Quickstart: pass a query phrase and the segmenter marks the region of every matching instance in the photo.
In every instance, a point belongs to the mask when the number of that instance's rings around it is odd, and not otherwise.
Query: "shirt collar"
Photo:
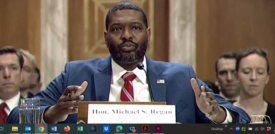
[[[7,104],[8,108],[10,111],[17,106],[18,106],[20,98],[20,92],[18,92],[18,94],[12,98],[6,101],[5,103]],[[0,103],[1,105],[4,101],[0,99]]]
[[[227,100],[232,100],[230,99],[226,97],[224,97],[226,96],[221,93],[223,92],[221,92],[218,94],[222,97]],[[237,96],[234,100],[234,101],[238,101],[239,100],[239,96]]]
[[[127,70],[126,70],[120,66],[112,59],[111,61],[112,67],[112,82],[117,82],[121,77],[121,76],[127,72]],[[132,72],[137,76],[138,80],[139,80],[144,84],[148,82],[146,82],[146,78],[147,78],[145,73],[144,70],[141,70],[136,67]],[[147,71],[146,57],[144,55],[143,61],[144,69]]]

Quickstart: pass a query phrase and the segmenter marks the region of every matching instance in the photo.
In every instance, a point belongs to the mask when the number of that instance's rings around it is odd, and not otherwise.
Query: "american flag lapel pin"
[[[165,80],[163,79],[158,79],[157,82],[157,84],[164,84],[165,82]]]

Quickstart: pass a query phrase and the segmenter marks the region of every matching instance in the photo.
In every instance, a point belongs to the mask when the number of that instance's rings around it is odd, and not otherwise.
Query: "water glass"
[[[19,124],[39,124],[40,122],[40,99],[36,98],[25,98],[20,100],[19,111]]]

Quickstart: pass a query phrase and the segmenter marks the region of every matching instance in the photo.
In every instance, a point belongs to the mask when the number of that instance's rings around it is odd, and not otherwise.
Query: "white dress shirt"
[[[144,71],[137,68],[136,68],[132,71],[136,76],[136,78],[132,81],[133,85],[134,93],[134,102],[151,102],[150,93],[148,86],[146,74]],[[127,71],[120,66],[112,59],[111,66],[112,64],[112,75],[111,84],[110,88],[109,101],[120,102],[121,102],[120,96],[121,94],[122,88],[124,85],[124,81],[122,78],[122,77]],[[143,61],[144,69],[147,70],[146,58],[145,57]]]
[[[18,94],[12,98],[4,102],[4,101],[0,99],[0,104],[5,103],[7,104],[7,108],[6,106],[5,111],[9,116],[10,113],[13,109],[14,108],[17,106],[18,106],[20,98],[20,92],[18,92]]]
[[[220,92],[219,95],[225,99],[228,100],[232,100],[230,99],[224,96],[226,95],[222,94],[222,92]],[[237,101],[238,101],[240,97],[238,96],[234,99]]]

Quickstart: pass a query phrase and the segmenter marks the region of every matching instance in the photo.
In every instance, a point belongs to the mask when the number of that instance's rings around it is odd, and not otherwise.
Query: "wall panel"
[[[215,80],[215,61],[221,54],[225,52],[232,51],[237,52],[246,48],[250,46],[254,46],[268,50],[268,56],[270,60],[271,74],[275,73],[275,37],[275,1],[273,0],[201,0],[197,0],[196,16],[197,20],[196,27],[196,36],[197,45],[196,50],[197,58],[197,68],[196,70],[198,77],[204,80]],[[266,99],[274,103],[275,103],[275,98],[273,97],[275,93],[274,87],[275,85],[275,79],[273,75],[271,75],[271,79],[266,88]]]

